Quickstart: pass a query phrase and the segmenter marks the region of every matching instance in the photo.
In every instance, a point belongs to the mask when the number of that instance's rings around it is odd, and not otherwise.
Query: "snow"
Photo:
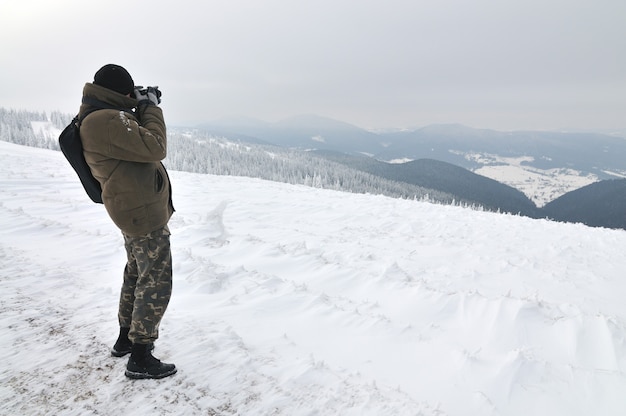
[[[116,309],[125,257],[121,235],[100,205],[90,203],[61,153],[0,142],[0,414],[75,415],[109,414],[166,415],[626,415],[626,280],[625,232],[368,195],[358,195],[244,178],[171,172],[176,210],[171,222],[175,288],[154,354],[164,361],[176,363],[179,373],[166,379],[131,381],[124,376],[126,359],[110,357],[109,350],[117,335]]]

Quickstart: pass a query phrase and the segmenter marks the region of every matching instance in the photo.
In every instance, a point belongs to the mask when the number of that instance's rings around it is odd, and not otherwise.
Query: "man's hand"
[[[138,105],[156,105],[160,104],[161,100],[161,93],[157,86],[154,87],[150,86],[145,88],[141,86],[137,86],[134,91],[135,98],[138,100]]]

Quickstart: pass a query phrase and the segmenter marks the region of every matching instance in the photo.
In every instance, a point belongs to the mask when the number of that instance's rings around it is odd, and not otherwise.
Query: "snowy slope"
[[[177,375],[163,380],[129,381],[123,373],[126,360],[111,357],[108,351],[117,336],[116,307],[125,257],[120,233],[110,222],[102,206],[89,202],[61,153],[0,143],[0,415],[89,415],[93,414],[180,415],[626,415],[626,253],[626,233],[374,196],[350,194],[243,178],[171,172],[177,211],[171,222],[175,280],[173,296],[154,355],[179,367]]]

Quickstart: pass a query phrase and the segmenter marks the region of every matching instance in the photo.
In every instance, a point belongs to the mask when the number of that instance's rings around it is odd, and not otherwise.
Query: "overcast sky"
[[[460,123],[475,127],[499,129],[626,129],[626,0],[159,0],[109,1],[47,0],[1,0],[0,7],[0,107],[75,113],[79,107],[83,84],[92,81],[94,72],[106,63],[117,63],[128,69],[137,84],[159,85],[163,93],[163,107],[168,124],[186,124],[232,116],[248,116],[271,122],[299,114],[318,114],[367,128],[414,127],[437,123]]]

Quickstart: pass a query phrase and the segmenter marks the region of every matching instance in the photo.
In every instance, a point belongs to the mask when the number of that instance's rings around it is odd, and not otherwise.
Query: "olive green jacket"
[[[163,227],[167,224],[174,211],[171,198],[171,187],[168,175],[161,162],[166,156],[167,143],[165,126],[162,111],[158,106],[152,105],[142,106],[133,111],[137,104],[137,100],[100,86],[88,82],[83,89],[83,102],[78,115],[84,114],[94,107],[100,107],[103,103],[116,109],[107,108],[92,112],[83,119],[80,130],[85,159],[95,177],[102,185],[102,198],[106,209],[113,222],[128,236],[142,236]]]

